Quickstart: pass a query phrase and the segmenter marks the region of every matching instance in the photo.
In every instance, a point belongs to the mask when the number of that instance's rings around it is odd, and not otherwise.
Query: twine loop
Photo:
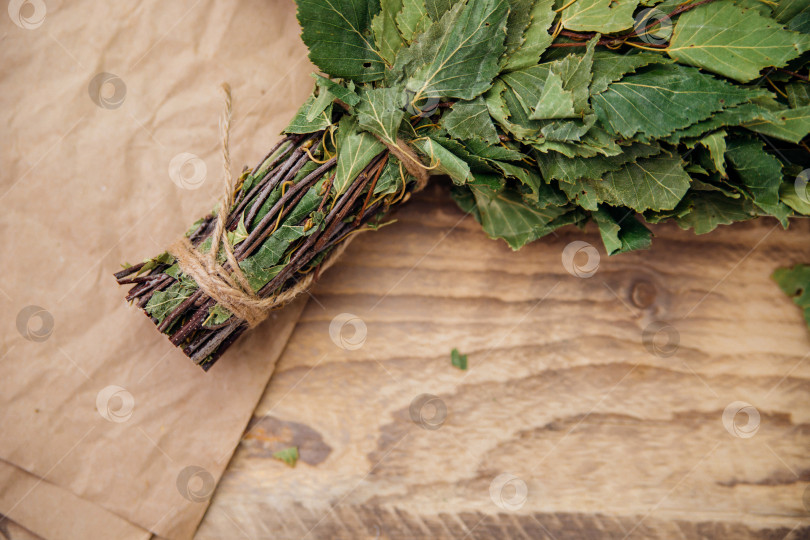
[[[378,140],[384,144],[393,155],[397,157],[406,169],[416,180],[416,185],[413,191],[421,191],[427,185],[429,178],[428,168],[424,166],[410,145],[401,138],[397,138],[396,144],[392,144],[378,137]]]

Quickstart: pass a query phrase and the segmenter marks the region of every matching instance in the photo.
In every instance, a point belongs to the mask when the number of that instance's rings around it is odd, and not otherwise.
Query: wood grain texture
[[[454,207],[444,186],[432,186],[395,215],[398,223],[355,240],[341,261],[322,278],[308,304],[196,537],[203,538],[809,538],[810,530],[810,337],[798,310],[768,277],[776,266],[810,261],[810,221],[797,222],[786,232],[766,220],[724,228],[701,238],[672,226],[657,226],[652,250],[607,258],[595,230],[565,229],[518,252],[485,237],[477,223]],[[563,269],[563,248],[578,239],[598,247],[601,262],[592,278],[577,278]],[[344,312],[363,322],[365,341],[347,323],[342,342],[362,345],[341,349],[330,336],[330,322]],[[737,401],[750,404],[759,416],[753,436],[743,438],[748,417],[743,410],[726,430],[723,410]],[[273,451],[298,445],[302,457],[294,469],[272,458]],[[455,347],[470,356],[467,372],[450,366],[450,350]]]

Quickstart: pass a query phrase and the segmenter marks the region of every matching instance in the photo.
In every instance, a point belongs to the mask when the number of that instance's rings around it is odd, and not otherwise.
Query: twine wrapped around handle
[[[429,177],[428,168],[426,168],[413,150],[403,139],[397,137],[396,145],[392,145],[381,138],[377,137],[388,149],[391,153],[397,157],[406,169],[416,180],[415,192],[421,191],[427,184]]]
[[[175,259],[181,271],[193,279],[202,291],[252,328],[268,317],[270,311],[286,304],[311,286],[316,276],[313,272],[307,274],[287,290],[266,298],[259,297],[252,289],[234,254],[232,247],[227,239],[225,224],[233,201],[237,179],[232,175],[229,148],[230,125],[232,116],[232,102],[230,86],[226,82],[222,86],[225,97],[225,110],[219,124],[225,182],[216,218],[216,225],[211,237],[211,247],[207,253],[202,253],[184,236],[169,246],[168,251]],[[427,170],[407,143],[399,138],[396,145],[381,141],[403,164],[408,171],[416,180],[416,191],[423,189],[429,180]],[[355,235],[350,235],[333,249],[320,265],[321,272],[328,269],[344,251]],[[217,258],[220,248],[225,252],[226,265],[219,264]]]

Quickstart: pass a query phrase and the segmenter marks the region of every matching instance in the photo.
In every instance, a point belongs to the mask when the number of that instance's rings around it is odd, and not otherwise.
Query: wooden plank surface
[[[699,238],[674,226],[656,226],[653,250],[607,258],[594,229],[567,228],[514,254],[503,242],[487,239],[477,224],[453,205],[445,186],[432,186],[399,211],[396,224],[356,239],[340,262],[321,279],[277,367],[276,372],[197,532],[198,538],[809,538],[810,526],[810,336],[797,309],[768,277],[776,266],[810,261],[810,221],[795,222],[788,232],[766,220],[724,228]],[[577,277],[564,269],[563,251],[575,240],[593,244],[601,257],[592,277]],[[272,458],[272,453],[291,444],[300,447],[301,459],[293,469]],[[467,372],[451,366],[450,351],[455,347],[470,356]],[[582,271],[588,271],[586,248],[572,260]],[[343,334],[330,336],[330,327],[344,322]]]

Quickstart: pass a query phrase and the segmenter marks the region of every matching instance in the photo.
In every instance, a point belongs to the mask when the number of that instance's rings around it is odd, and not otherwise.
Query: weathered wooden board
[[[725,228],[698,238],[673,226],[656,226],[653,250],[607,258],[594,230],[566,229],[513,254],[503,242],[488,240],[473,219],[456,209],[444,187],[431,187],[398,213],[397,224],[357,238],[341,261],[322,278],[277,367],[276,373],[197,533],[197,538],[806,538],[810,537],[810,338],[798,310],[768,277],[775,267],[810,260],[810,221],[797,222],[786,232],[767,220]],[[591,278],[576,277],[565,270],[562,259],[565,247],[576,240],[597,246],[601,259]],[[301,460],[294,469],[272,458],[272,452],[291,445],[300,447]],[[455,347],[470,356],[467,372],[450,365],[450,350]],[[348,320],[342,334],[330,338],[330,322]],[[586,249],[573,262],[587,272]],[[745,404],[732,425],[724,426],[724,410],[728,419]]]

